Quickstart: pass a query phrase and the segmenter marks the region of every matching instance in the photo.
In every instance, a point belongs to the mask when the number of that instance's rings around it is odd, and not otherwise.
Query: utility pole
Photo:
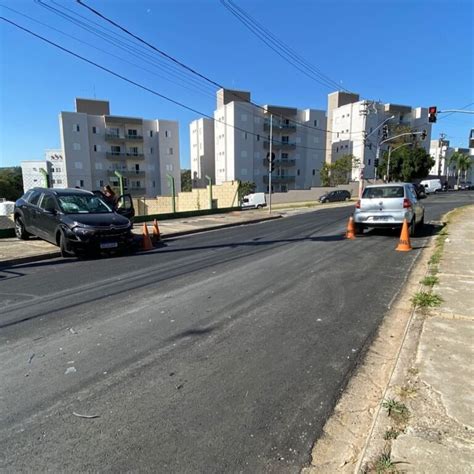
[[[270,129],[269,150],[269,212],[271,215],[272,209],[272,157],[272,147],[273,133],[272,129],[273,121],[273,116],[274,115],[270,114]]]

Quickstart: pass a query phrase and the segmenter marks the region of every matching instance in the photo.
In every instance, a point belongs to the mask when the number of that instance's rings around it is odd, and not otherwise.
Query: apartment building
[[[272,191],[283,192],[294,189],[307,189],[320,184],[320,170],[324,162],[324,151],[326,122],[325,111],[310,109],[301,110],[296,108],[268,105],[261,107],[251,104],[251,92],[222,89],[217,92],[217,107],[214,113],[215,171],[216,184],[234,180],[248,181],[255,183],[257,192],[268,192],[269,188],[268,161],[267,156],[270,149],[270,120],[272,124],[272,152],[275,156],[275,169],[272,175]]]
[[[214,123],[213,119],[201,118],[191,122],[189,127],[190,135],[191,174],[193,187],[205,187],[208,183],[207,176],[211,179],[213,184],[215,184],[215,157],[214,134]]]
[[[87,189],[98,189],[107,184],[119,189],[119,179],[116,172],[123,176],[126,190],[134,196],[153,197],[159,195],[170,195],[171,191],[168,185],[168,175],[174,177],[177,193],[180,189],[179,134],[178,122],[158,119],[152,120],[110,115],[109,101],[76,98],[76,112],[60,112],[59,119],[61,149],[46,153],[46,160],[33,165],[31,161],[22,163],[22,167],[27,176],[25,183],[28,187],[31,182],[30,175],[40,168],[46,172],[52,187],[77,187]]]
[[[428,152],[430,148],[431,125],[428,121],[428,109],[419,107],[413,108],[409,106],[378,102],[374,101],[360,100],[359,95],[345,92],[335,92],[328,95],[328,130],[326,145],[326,162],[331,163],[344,155],[350,154],[355,157],[352,173],[352,180],[359,181],[362,175],[365,179],[371,179],[375,177],[375,164],[377,145],[382,139],[382,129],[380,125],[386,121],[389,129],[389,136],[392,136],[400,131],[405,130],[421,131],[426,130],[427,135],[424,141],[418,136],[416,140],[417,146],[422,147]],[[380,158],[384,151],[388,150],[388,143],[380,146]]]

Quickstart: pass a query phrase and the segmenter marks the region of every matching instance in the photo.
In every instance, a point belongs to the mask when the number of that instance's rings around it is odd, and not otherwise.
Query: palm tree
[[[466,181],[467,177],[467,173],[471,166],[472,165],[470,156],[458,151],[452,155],[451,160],[455,159],[453,160],[456,162],[457,170],[457,185],[459,188],[459,185],[462,173],[464,173],[464,180]]]

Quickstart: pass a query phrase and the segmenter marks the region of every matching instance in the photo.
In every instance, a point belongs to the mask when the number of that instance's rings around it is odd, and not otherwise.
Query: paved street
[[[414,252],[396,253],[397,236],[386,232],[372,232],[352,242],[342,238],[352,208],[338,208],[300,214],[264,223],[209,232],[170,240],[154,252],[126,257],[82,261],[54,259],[0,270],[0,378],[2,382],[0,404],[0,468],[7,470],[203,472],[297,472],[309,459],[310,451],[343,388],[428,237],[413,238]],[[427,221],[435,221],[455,207],[474,202],[474,192],[441,194],[424,200]]]

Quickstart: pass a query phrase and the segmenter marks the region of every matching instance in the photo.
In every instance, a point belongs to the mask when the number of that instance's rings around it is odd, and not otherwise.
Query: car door
[[[124,194],[119,197],[117,201],[117,206],[116,204],[115,212],[122,215],[132,221],[135,214],[135,212],[132,198],[130,194]]]
[[[44,193],[39,203],[36,223],[38,236],[45,240],[55,243],[56,241],[55,237],[58,220],[58,212],[59,208],[53,195],[46,193]]]
[[[414,211],[415,215],[415,222],[418,223],[421,219],[423,215],[424,209],[422,205],[420,203],[415,189],[414,186],[410,185],[407,188],[408,197],[412,204],[412,207]]]
[[[38,229],[38,222],[39,218],[41,211],[40,213],[39,203],[41,202],[43,195],[43,191],[38,191],[37,194],[33,194],[30,199],[28,209],[27,211],[28,217],[26,217],[27,222],[26,227],[29,231],[35,235],[39,236]]]

